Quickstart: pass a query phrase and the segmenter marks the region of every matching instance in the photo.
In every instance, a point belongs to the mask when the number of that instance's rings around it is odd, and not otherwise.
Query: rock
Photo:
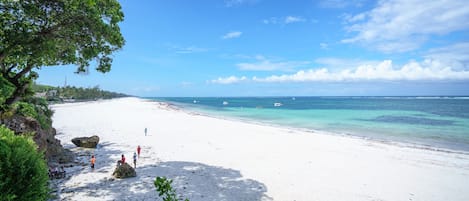
[[[125,164],[119,165],[117,166],[112,175],[117,178],[121,178],[136,177],[136,173],[134,168],[129,165],[128,163],[123,163]]]
[[[0,118],[0,124],[2,124],[14,131],[16,135],[29,135],[33,132],[33,140],[37,145],[39,151],[45,151],[45,156],[48,162],[65,162],[72,161],[74,157],[72,153],[66,151],[61,145],[59,140],[55,138],[56,132],[55,128],[42,128],[38,121],[30,117],[26,117],[18,115],[14,115],[4,119]]]
[[[90,148],[96,148],[96,147],[99,142],[99,137],[95,135],[94,136],[88,137],[82,137],[74,138],[72,139],[72,143],[79,147]]]

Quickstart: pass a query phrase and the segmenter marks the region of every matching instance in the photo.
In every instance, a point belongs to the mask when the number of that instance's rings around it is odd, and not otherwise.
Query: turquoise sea
[[[181,98],[149,98],[155,100],[168,102],[185,109],[213,116],[241,119],[246,121],[257,122],[309,130],[320,130],[341,135],[348,135],[388,142],[395,142],[424,148],[449,150],[469,152],[469,97],[235,97],[205,98],[183,97]]]

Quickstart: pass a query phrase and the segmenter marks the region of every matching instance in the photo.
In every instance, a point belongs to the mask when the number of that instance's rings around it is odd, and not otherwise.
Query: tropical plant
[[[0,129],[0,200],[15,201],[24,201],[35,200],[39,201],[47,199],[49,194],[47,167],[43,153],[38,152],[36,145],[30,137],[24,136],[16,136],[13,132],[2,125]]]
[[[162,197],[163,201],[176,201],[180,200],[177,198],[176,192],[171,185],[172,184],[172,180],[168,179],[165,177],[156,177],[154,184],[156,188],[156,190],[159,194],[160,197]],[[187,199],[183,200],[186,201],[190,201]]]

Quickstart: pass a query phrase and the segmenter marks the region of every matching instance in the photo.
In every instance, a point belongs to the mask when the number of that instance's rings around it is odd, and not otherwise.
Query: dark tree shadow
[[[178,194],[182,194],[184,198],[187,198],[194,201],[196,200],[215,201],[237,201],[244,200],[248,201],[263,200],[270,200],[270,198],[265,195],[266,190],[267,190],[265,185],[255,180],[243,178],[240,171],[221,167],[212,166],[200,163],[177,161],[170,161],[166,162],[162,162],[155,167],[141,167],[139,171],[148,171],[158,173],[154,176],[165,176],[170,179],[173,179],[173,187],[177,189]]]
[[[72,177],[80,177],[81,174],[92,174],[94,172],[109,175],[98,181],[90,182],[75,187],[67,188],[63,185],[59,185],[60,200],[72,200],[77,199],[77,195],[105,200],[163,200],[159,198],[153,183],[157,176],[165,177],[173,180],[173,187],[181,199],[186,198],[192,201],[242,201],[273,200],[265,194],[267,190],[266,186],[261,182],[243,177],[240,171],[195,162],[177,161],[169,161],[165,162],[155,162],[155,164],[140,166],[136,167],[137,177],[122,179],[113,179],[112,174],[114,167],[99,167],[92,171],[88,166],[78,169],[73,173]],[[121,155],[120,150],[114,150],[112,144],[102,144],[96,153],[99,161],[103,161],[108,164],[113,161],[112,156]],[[90,153],[88,150],[79,150],[78,152],[88,152],[80,155],[87,158]]]

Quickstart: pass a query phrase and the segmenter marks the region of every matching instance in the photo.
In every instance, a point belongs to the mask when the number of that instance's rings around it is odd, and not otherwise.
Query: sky
[[[357,0],[281,0],[207,0],[195,1],[173,0],[120,0],[125,17],[120,26],[126,42],[125,46],[113,55],[113,64],[111,72],[104,74],[92,70],[86,75],[75,75],[76,65],[46,67],[40,68],[37,83],[58,86],[69,85],[83,87],[98,86],[103,89],[144,97],[251,96],[398,96],[469,95],[469,3],[465,0],[383,0],[379,1]]]

